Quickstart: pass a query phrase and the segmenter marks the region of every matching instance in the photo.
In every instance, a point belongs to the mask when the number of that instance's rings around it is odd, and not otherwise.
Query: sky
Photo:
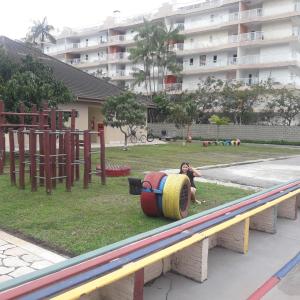
[[[32,25],[33,21],[42,20],[46,16],[49,24],[60,30],[64,27],[81,28],[98,25],[108,16],[114,15],[112,11],[119,10],[121,16],[129,16],[152,12],[166,2],[173,3],[186,3],[197,2],[191,0],[103,0],[86,0],[82,1],[54,0],[0,0],[1,13],[0,22],[0,36],[3,35],[13,39],[19,39],[24,38]],[[56,31],[50,32],[55,35]]]

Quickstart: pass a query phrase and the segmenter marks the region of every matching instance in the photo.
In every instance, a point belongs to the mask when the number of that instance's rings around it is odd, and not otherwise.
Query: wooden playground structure
[[[4,102],[0,99],[0,175],[4,174],[4,168],[5,162],[9,157],[9,172],[12,185],[18,185],[20,189],[24,189],[26,180],[25,175],[28,172],[32,192],[37,190],[38,185],[45,186],[47,194],[51,194],[52,190],[56,187],[57,183],[62,183],[65,179],[66,190],[70,192],[75,180],[80,181],[80,166],[83,165],[83,188],[87,188],[92,178],[93,174],[101,175],[101,183],[106,184],[105,160],[105,151],[104,130],[104,126],[99,126],[99,131],[81,130],[76,129],[76,118],[78,114],[76,110],[60,110],[53,108],[49,108],[47,103],[45,102],[42,109],[38,111],[36,105],[33,105],[30,112],[25,112],[25,107],[23,103],[20,104],[18,112],[5,112]],[[99,136],[99,150],[92,152],[91,141],[91,136],[96,134]],[[92,154],[99,154],[100,166],[98,170],[93,171],[92,166]],[[6,117],[14,117],[19,119],[17,124],[8,123]],[[64,118],[66,115],[71,118],[69,128],[64,126]],[[8,133],[9,141],[9,146],[6,150],[5,133]],[[10,153],[8,158],[6,152]]]

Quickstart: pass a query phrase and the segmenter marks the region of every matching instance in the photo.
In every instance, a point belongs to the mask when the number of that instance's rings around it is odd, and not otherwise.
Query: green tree
[[[6,111],[17,111],[21,100],[25,105],[25,110],[30,111],[32,105],[36,104],[38,108],[41,108],[44,100],[49,100],[49,107],[56,107],[58,104],[70,102],[75,98],[72,94],[64,84],[64,83],[55,79],[51,68],[41,63],[29,56],[25,57],[19,64],[12,62],[10,58],[6,55],[4,51],[0,51],[0,94],[5,103]]]
[[[130,136],[134,127],[139,126],[144,126],[146,122],[146,107],[137,101],[137,96],[131,92],[127,91],[117,96],[109,97],[105,103],[103,107],[103,112],[105,119],[105,124],[111,126],[115,128],[119,128],[124,135],[124,149],[127,150],[128,139]]]
[[[300,96],[297,90],[291,90],[285,87],[277,89],[274,89],[272,94],[267,104],[266,109],[267,112],[274,116],[278,116],[282,121],[282,125],[291,126],[292,122],[295,118],[300,112]]]
[[[210,123],[217,125],[217,142],[219,139],[219,134],[220,126],[223,125],[228,125],[230,123],[230,119],[227,117],[218,117],[220,116],[213,114],[215,115],[212,115],[210,119],[209,118]]]
[[[223,87],[224,83],[222,80],[211,77],[207,77],[205,80],[200,82],[197,89],[193,95],[194,100],[197,104],[198,116],[198,121],[202,123],[207,123],[210,117],[214,112],[220,108],[221,102],[221,91]]]
[[[179,32],[178,28],[167,27],[164,22],[158,22],[154,23],[144,19],[143,25],[137,30],[138,32],[136,36],[135,35],[136,46],[130,50],[130,59],[136,66],[133,75],[135,78],[135,84],[144,84],[148,96],[151,98],[153,94],[159,91],[163,85],[164,79],[167,73],[178,74],[181,70],[181,66],[178,66],[175,52],[171,50],[171,43],[175,41],[179,41],[183,40],[183,36]]]
[[[251,113],[254,111],[254,107],[260,103],[268,93],[270,93],[272,88],[269,80],[265,82],[261,82],[250,86],[245,86],[240,82],[225,82],[221,92],[221,104],[223,112],[233,116],[233,122],[236,124],[244,124],[244,117],[247,113]]]
[[[183,141],[185,140],[184,135],[185,137],[184,130],[186,126],[188,127],[187,132],[187,137],[189,136],[190,132],[190,127],[195,120],[197,116],[197,105],[191,95],[192,94],[183,94],[182,97],[175,102],[175,101],[171,104],[170,111],[171,112],[169,120],[173,122],[177,128],[182,129],[182,137]]]
[[[26,37],[26,41],[34,46],[40,47],[40,48],[44,53],[44,46],[46,42],[56,43],[56,39],[55,38],[50,32],[54,30],[53,26],[48,24],[46,16],[42,21],[38,20],[37,21],[33,21],[33,26],[31,26],[28,33]]]

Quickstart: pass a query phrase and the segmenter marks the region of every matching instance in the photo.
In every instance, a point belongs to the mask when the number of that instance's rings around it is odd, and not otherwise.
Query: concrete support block
[[[300,194],[298,194],[297,197],[297,205],[300,209]]]
[[[89,295],[85,297],[92,296],[92,298],[84,298],[84,300],[92,300],[96,299],[111,300],[119,299],[126,300],[143,300],[144,274],[144,269],[141,269],[133,274],[117,281],[94,292]],[[94,298],[97,294],[98,298]]]
[[[279,204],[278,205],[277,211],[278,217],[280,217],[294,220],[297,219],[297,210],[298,212],[297,205],[297,196],[294,196],[284,201]]]
[[[209,249],[216,247],[218,243],[218,234],[215,234],[209,237]]]
[[[207,279],[207,269],[208,257],[209,239],[207,238],[202,241],[196,243],[172,255],[171,266],[173,271],[187,277],[199,282],[202,282]]]
[[[146,283],[152,280],[157,278],[163,274],[164,274],[170,271],[171,269],[171,257],[167,257],[163,259],[150,265],[145,267],[144,276],[144,283]]]
[[[245,254],[248,252],[249,230],[249,218],[248,218],[243,221],[236,224],[230,227],[225,229],[218,233],[217,244],[217,245],[230,250]]]
[[[274,206],[259,213],[255,215],[250,218],[250,229],[252,229],[269,233],[276,233],[277,212],[277,206]]]

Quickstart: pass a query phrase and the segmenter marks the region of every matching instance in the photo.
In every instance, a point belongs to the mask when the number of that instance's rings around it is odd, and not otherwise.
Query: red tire
[[[158,208],[157,195],[153,192],[142,192],[140,198],[141,203],[141,207],[145,215],[150,216],[160,216],[161,214],[159,207]],[[158,189],[161,180],[166,174],[162,172],[151,172],[145,176],[144,181],[147,181],[151,183],[151,187],[154,189]],[[144,183],[144,187],[146,188],[150,188],[150,184]]]

